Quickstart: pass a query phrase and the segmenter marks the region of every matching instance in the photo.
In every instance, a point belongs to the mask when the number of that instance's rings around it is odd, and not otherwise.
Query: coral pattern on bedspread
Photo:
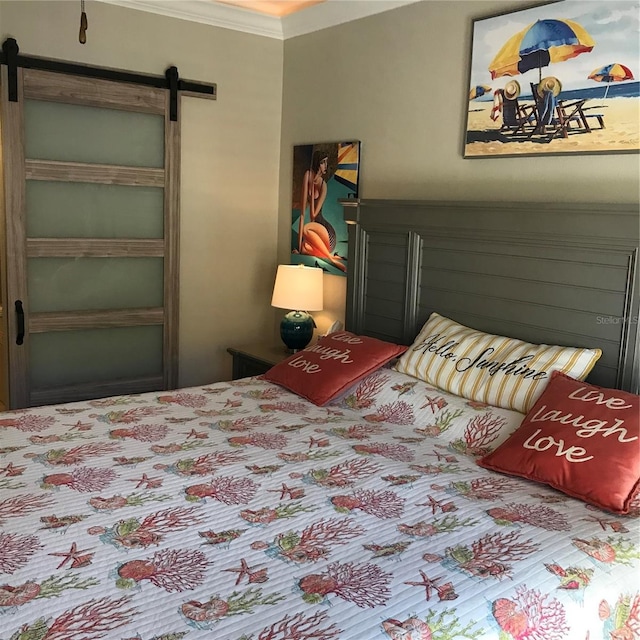
[[[545,486],[482,469],[474,462],[507,438],[522,420],[522,414],[458,398],[390,369],[381,369],[326,407],[318,407],[259,377],[175,391],[111,398],[0,414],[0,639],[5,640],[203,640],[612,640],[640,638],[638,500],[628,516],[614,516]]]

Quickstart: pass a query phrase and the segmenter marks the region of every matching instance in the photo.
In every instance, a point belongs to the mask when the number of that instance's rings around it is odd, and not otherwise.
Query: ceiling
[[[98,0],[103,2],[129,8],[264,36],[282,40],[362,18],[422,0]]]

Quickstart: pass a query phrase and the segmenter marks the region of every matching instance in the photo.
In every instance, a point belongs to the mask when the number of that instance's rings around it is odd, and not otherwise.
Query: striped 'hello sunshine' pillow
[[[553,371],[559,371],[578,380],[584,380],[602,353],[600,349],[593,349],[531,344],[517,339],[489,334],[462,325],[433,312],[414,342],[396,364],[395,369],[462,397],[500,407],[527,413],[546,387]]]

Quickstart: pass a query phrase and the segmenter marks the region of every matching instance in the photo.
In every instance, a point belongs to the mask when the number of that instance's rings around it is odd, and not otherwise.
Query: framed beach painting
[[[293,158],[292,213],[291,238],[291,264],[302,264],[321,268],[329,274],[347,276],[347,229],[339,199],[358,198],[360,154],[360,141],[349,141],[299,145],[294,147]]]
[[[562,0],[527,9],[474,21],[469,72],[468,103],[464,148],[464,158],[567,154],[634,153],[640,151],[640,60],[639,0],[609,0],[605,2],[586,2],[579,0]]]

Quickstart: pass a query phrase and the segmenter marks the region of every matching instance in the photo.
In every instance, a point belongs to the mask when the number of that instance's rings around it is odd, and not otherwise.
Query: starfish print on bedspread
[[[73,542],[68,552],[53,552],[46,555],[62,557],[63,559],[55,569],[59,569],[69,562],[71,563],[69,568],[77,568],[86,566],[91,563],[94,555],[94,553],[87,553],[90,549],[78,550],[76,542]]]

